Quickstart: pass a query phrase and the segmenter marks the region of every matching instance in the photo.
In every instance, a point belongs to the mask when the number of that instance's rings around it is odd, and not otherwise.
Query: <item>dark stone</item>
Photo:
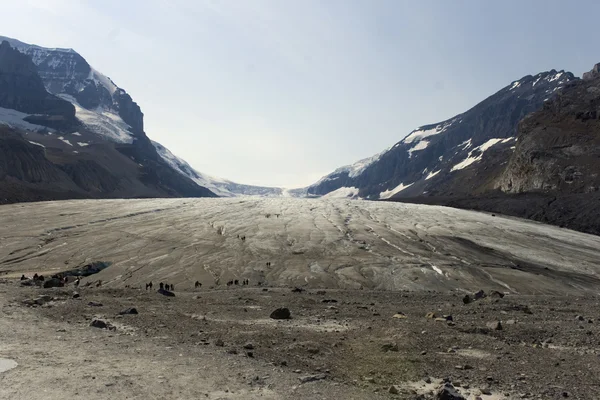
[[[299,378],[300,382],[304,384],[305,383],[313,382],[327,379],[327,375],[325,374],[315,374],[317,375],[313,375],[301,377]]]
[[[435,399],[438,400],[465,400],[465,397],[460,394],[454,387],[451,383],[446,383],[440,387],[437,392]]]
[[[136,308],[128,308],[124,310],[123,309],[120,313],[119,311],[119,315],[137,315],[138,313],[138,312]]]
[[[464,296],[462,300],[464,304],[468,304],[472,302],[471,298],[468,294]]]
[[[88,306],[95,307],[102,307],[103,305],[103,304],[98,302],[90,301],[88,304]]]
[[[98,319],[94,319],[89,326],[101,329],[116,330],[116,328],[112,325],[102,320]]]
[[[281,320],[284,319],[289,319],[291,318],[291,314],[289,309],[287,308],[278,308],[271,313],[270,316],[271,319]]]
[[[43,282],[43,288],[49,288],[60,287],[64,287],[64,284],[60,279],[56,278],[52,278],[47,280]]]
[[[168,297],[175,297],[175,293],[172,292],[164,289],[160,289],[159,288],[158,293]]]

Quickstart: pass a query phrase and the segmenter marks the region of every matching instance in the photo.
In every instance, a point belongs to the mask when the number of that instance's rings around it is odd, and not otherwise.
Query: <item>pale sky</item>
[[[512,0],[493,1],[481,0],[169,0],[0,0],[2,23],[0,34],[43,46],[72,48],[134,98],[145,114],[145,132],[202,172],[242,183],[270,186],[299,187],[309,185],[334,169],[372,155],[396,143],[418,126],[441,121],[464,111],[516,79],[553,68],[569,70],[579,76],[600,60],[597,38],[598,1]]]

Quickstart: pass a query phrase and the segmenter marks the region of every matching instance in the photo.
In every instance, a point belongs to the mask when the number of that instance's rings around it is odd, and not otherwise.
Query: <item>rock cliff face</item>
[[[496,186],[505,193],[519,193],[537,191],[548,193],[568,194],[597,192],[600,188],[600,78],[597,65],[591,72],[584,75],[586,79],[572,82],[553,99],[545,103],[541,110],[530,115],[521,122],[516,148],[506,168],[499,178]]]
[[[74,105],[47,92],[42,81],[38,75],[35,66],[29,57],[12,48],[7,41],[2,41],[0,45],[0,107],[11,109],[30,114],[37,114],[35,118],[41,125],[68,128],[76,125]]]

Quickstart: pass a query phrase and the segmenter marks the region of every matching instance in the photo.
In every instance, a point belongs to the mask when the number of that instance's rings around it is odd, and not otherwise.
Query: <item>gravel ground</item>
[[[469,399],[513,399],[528,398],[551,399],[600,399],[600,356],[599,297],[493,295],[464,305],[462,293],[349,290],[307,290],[297,293],[288,288],[262,288],[232,287],[225,290],[175,291],[175,298],[140,289],[78,288],[78,298],[73,298],[74,288],[41,289],[20,287],[17,281],[7,280],[0,284],[1,303],[0,332],[3,338],[0,357],[16,361],[19,366],[1,374],[0,397],[13,399],[92,398],[207,398],[214,399],[271,398],[369,399],[373,398],[426,399],[446,378]],[[273,310],[285,306],[291,311],[291,319],[275,320],[268,317]],[[115,330],[90,327],[94,319],[108,323]],[[27,305],[42,295],[50,296],[37,305]],[[139,314],[118,315],[133,306]],[[429,312],[436,314],[437,320],[426,316]],[[301,384],[303,378],[317,380]]]

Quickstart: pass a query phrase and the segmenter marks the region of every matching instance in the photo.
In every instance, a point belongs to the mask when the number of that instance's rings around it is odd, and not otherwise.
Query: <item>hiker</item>
[[[159,284],[159,290],[164,290],[164,285],[161,281]]]
[[[20,279],[22,281],[27,279],[24,274],[23,274]]]

